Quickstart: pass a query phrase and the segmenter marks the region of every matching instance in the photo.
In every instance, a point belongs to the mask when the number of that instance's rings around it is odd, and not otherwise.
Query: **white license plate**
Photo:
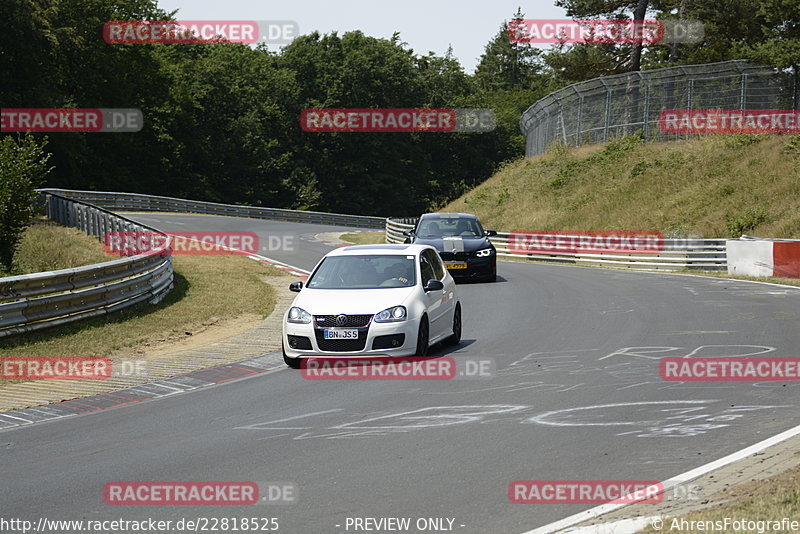
[[[358,330],[354,329],[325,329],[324,332],[324,339],[358,339]]]

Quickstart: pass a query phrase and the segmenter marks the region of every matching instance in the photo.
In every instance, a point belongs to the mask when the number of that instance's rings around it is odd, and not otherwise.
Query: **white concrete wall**
[[[747,240],[727,240],[726,244],[727,252],[727,256],[728,274],[744,275],[751,276],[773,276],[773,241]]]

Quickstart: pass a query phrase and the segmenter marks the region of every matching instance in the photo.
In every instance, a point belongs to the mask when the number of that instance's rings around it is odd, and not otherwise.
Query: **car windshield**
[[[477,237],[483,235],[483,231],[477,220],[472,218],[465,218],[454,217],[450,218],[430,218],[422,220],[416,234],[421,237]]]
[[[410,287],[416,284],[414,255],[366,255],[364,256],[330,256],[325,258],[308,281],[307,287],[314,289],[364,289]]]

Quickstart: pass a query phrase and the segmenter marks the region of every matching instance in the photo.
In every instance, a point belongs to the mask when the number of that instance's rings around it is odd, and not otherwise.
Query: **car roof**
[[[477,219],[477,216],[473,214],[465,213],[436,212],[438,213],[429,213],[423,214],[420,218],[427,218],[450,219],[462,218],[473,219]]]
[[[412,254],[417,255],[424,249],[433,247],[428,245],[408,244],[370,244],[366,245],[357,245],[342,247],[329,252],[326,256],[361,255],[397,255],[399,256]]]

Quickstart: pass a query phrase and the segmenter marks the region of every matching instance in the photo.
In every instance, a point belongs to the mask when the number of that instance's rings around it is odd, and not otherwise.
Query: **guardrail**
[[[210,214],[228,216],[276,220],[293,222],[358,227],[384,230],[384,218],[368,216],[338,214],[321,212],[233,205],[142,194],[67,190],[59,189],[41,189],[42,192],[50,192],[64,197],[82,201],[110,210],[122,210],[168,212]]]
[[[44,203],[47,215],[50,219],[66,226],[75,227],[100,239],[109,231],[144,231],[156,232],[164,236],[163,246],[147,253],[77,268],[0,278],[0,338],[12,336],[112,313],[145,301],[156,304],[173,288],[173,270],[169,236],[151,228],[82,201],[66,198],[50,190],[40,192],[40,198]]]
[[[491,238],[491,242],[496,246],[498,256],[544,261],[551,261],[581,265],[603,265],[619,268],[675,271],[682,270],[727,271],[726,239],[672,238],[663,238],[663,249],[655,253],[627,253],[611,254],[556,252],[544,254],[538,253],[517,254],[509,248],[512,233],[498,232],[497,236]],[[386,243],[403,243],[405,237],[401,232],[414,228],[417,218],[387,218],[386,223]],[[567,239],[571,236],[560,236]]]

